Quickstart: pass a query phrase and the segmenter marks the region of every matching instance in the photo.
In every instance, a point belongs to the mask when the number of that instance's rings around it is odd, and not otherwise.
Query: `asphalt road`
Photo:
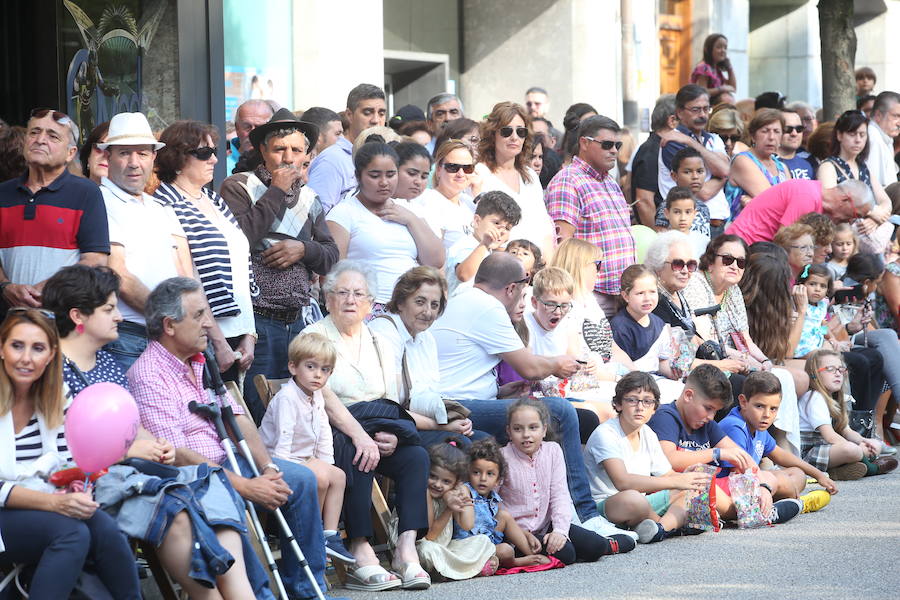
[[[839,492],[826,508],[816,513],[800,515],[786,524],[760,530],[729,529],[687,538],[676,538],[652,545],[640,545],[630,554],[602,558],[598,563],[579,564],[548,572],[479,578],[461,582],[436,583],[428,591],[367,593],[338,589],[330,590],[332,596],[371,600],[455,600],[490,599],[494,600],[620,598],[689,599],[829,599],[889,598],[900,590],[900,474],[894,473],[853,482],[838,482]]]

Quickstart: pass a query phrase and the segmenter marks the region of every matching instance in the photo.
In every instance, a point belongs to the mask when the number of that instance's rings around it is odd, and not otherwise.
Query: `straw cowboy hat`
[[[119,145],[153,145],[155,151],[162,148],[166,145],[156,139],[144,114],[138,112],[132,113],[118,113],[111,119],[105,143],[97,143],[97,148],[104,150],[110,146]]]

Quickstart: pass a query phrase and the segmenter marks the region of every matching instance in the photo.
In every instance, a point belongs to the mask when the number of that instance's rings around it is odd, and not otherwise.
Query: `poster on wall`
[[[63,0],[59,9],[58,30],[61,72],[65,73],[64,92],[66,111],[78,124],[83,142],[95,125],[108,120],[118,112],[140,112],[142,104],[142,59],[152,42],[166,9],[165,0]]]
[[[225,65],[225,85],[226,119],[232,119],[238,106],[245,101],[251,99],[276,100],[284,98],[289,92],[286,82],[288,77],[285,68],[260,68],[244,66]]]

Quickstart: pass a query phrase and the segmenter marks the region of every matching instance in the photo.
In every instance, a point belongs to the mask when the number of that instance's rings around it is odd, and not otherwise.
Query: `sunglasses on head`
[[[784,133],[790,134],[793,133],[801,133],[804,131],[804,127],[801,125],[799,126],[785,126],[784,129]]]
[[[50,113],[54,121],[68,127],[72,130],[75,139],[78,140],[79,136],[79,129],[73,120],[66,114],[51,108],[36,108],[31,111],[30,116],[32,118],[43,118]]]
[[[670,264],[672,271],[680,271],[687,267],[688,272],[692,273],[697,271],[698,266],[698,262],[692,259],[685,262],[683,259],[675,259],[671,261],[666,261],[666,264]]]
[[[605,140],[598,140],[592,137],[588,136],[583,136],[591,142],[597,143],[604,150],[611,150],[614,146],[618,150],[623,146],[623,142],[619,141]]]
[[[499,129],[499,133],[501,137],[506,138],[511,136],[514,130],[518,138],[525,139],[528,133],[528,129],[524,126],[516,127],[508,126],[504,126]]]
[[[746,258],[738,258],[730,255],[722,254],[715,254],[720,258],[723,265],[725,266],[729,266],[736,262],[739,269],[744,269],[746,265]]]
[[[39,313],[48,319],[55,320],[55,313],[49,310],[29,307],[13,307],[8,309],[7,314],[27,314],[33,311]]]
[[[205,146],[197,148],[186,151],[187,153],[194,156],[199,160],[204,161],[209,160],[213,155],[217,156],[218,148]]]
[[[475,164],[468,164],[446,163],[442,163],[443,169],[449,173],[453,174],[457,173],[461,168],[465,174],[470,174],[474,172]]]
[[[741,140],[741,136],[737,135],[730,135],[730,136],[722,134],[718,134],[721,139],[725,143],[731,142],[733,144]]]

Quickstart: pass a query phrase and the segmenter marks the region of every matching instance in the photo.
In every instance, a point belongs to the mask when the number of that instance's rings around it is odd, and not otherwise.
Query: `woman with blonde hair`
[[[540,247],[544,256],[551,256],[555,240],[555,227],[544,204],[543,191],[538,176],[529,165],[533,141],[533,134],[530,129],[531,119],[524,107],[512,102],[499,102],[481,125],[481,137],[478,148],[478,162],[474,171],[482,177],[481,192],[500,190],[510,195],[521,208],[522,217],[519,223],[511,232],[510,239],[527,239]]]
[[[735,106],[730,104],[719,104],[713,108],[706,130],[718,135],[722,140],[729,158],[738,153],[749,149],[747,145],[743,143],[744,125],[739,112]]]
[[[470,177],[474,175],[475,160],[467,144],[460,140],[452,139],[444,142],[434,151],[434,172],[432,176],[432,188],[425,190],[415,201],[423,210],[429,223],[437,236],[442,239],[444,247],[448,250],[455,243],[462,238],[471,235],[475,206],[470,195],[464,192],[471,185]]]
[[[100,579],[115,599],[136,599],[141,597],[136,566],[126,538],[119,530],[113,518],[101,510],[88,492],[58,493],[40,476],[73,460],[66,443],[64,417],[67,407],[63,391],[62,362],[57,333],[51,319],[40,309],[11,309],[0,327],[0,491],[0,556],[6,561],[36,565],[29,592],[34,600],[68,598],[75,586],[86,559],[90,558]]]

